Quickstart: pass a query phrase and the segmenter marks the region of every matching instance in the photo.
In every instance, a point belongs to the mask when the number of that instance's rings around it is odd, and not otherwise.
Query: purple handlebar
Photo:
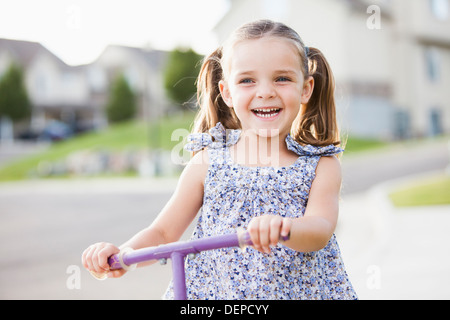
[[[200,253],[202,251],[231,247],[239,247],[243,248],[252,244],[249,233],[239,229],[237,233],[208,237],[196,240],[175,242],[154,247],[145,248],[128,252],[122,254],[122,257],[118,254],[111,256],[108,260],[111,270],[121,269],[141,262],[156,260],[165,261],[170,258],[172,263],[174,294],[175,299],[180,300],[186,299],[185,271],[184,270],[184,259],[187,255]],[[289,236],[280,238],[285,241],[289,240]],[[122,266],[121,259],[125,266]]]
[[[243,248],[252,244],[249,233],[245,231],[235,233],[208,237],[195,240],[175,242],[154,247],[144,248],[127,253],[123,255],[123,263],[128,266],[146,261],[166,259],[171,258],[172,254],[176,252],[184,256],[191,254],[195,254],[204,251],[229,247],[239,247]],[[108,261],[111,270],[121,269],[119,254],[117,254],[110,257]],[[286,241],[290,238],[288,237],[281,237],[281,240]]]

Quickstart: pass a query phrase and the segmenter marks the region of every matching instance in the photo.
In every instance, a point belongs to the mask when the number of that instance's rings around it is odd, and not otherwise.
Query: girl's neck
[[[287,134],[282,136],[277,135],[268,137],[259,135],[249,131],[243,131],[240,138],[239,142],[232,148],[230,150],[233,161],[238,164],[251,167],[281,167],[288,166],[295,162],[298,156],[294,153],[288,150],[285,141]]]

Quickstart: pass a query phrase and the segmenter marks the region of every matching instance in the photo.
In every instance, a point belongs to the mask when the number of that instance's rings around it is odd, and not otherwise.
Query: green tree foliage
[[[14,64],[11,65],[6,72],[0,79],[0,117],[6,117],[15,122],[29,117],[31,112],[31,104],[24,83],[24,78],[22,68]]]
[[[125,121],[131,119],[135,116],[137,108],[137,101],[136,97],[125,78],[123,75],[119,75],[112,85],[112,88],[106,108],[107,115],[108,119],[111,123],[115,123]]]
[[[194,97],[196,92],[196,82],[201,65],[201,60],[203,56],[200,55],[191,49],[181,49],[179,48],[174,50],[170,53],[167,67],[165,73],[164,85],[168,95],[173,101],[182,105],[183,105]]]

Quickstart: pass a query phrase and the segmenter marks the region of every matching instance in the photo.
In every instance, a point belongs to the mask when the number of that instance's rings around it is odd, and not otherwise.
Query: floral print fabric
[[[208,133],[191,135],[185,148],[190,151],[198,151],[207,147],[210,163],[205,183],[205,190],[203,204],[192,239],[194,239],[234,232],[240,227],[245,228],[253,217],[265,214],[271,214],[294,218],[303,216],[306,206],[311,185],[314,179],[316,166],[321,156],[330,156],[344,151],[332,145],[325,147],[301,146],[289,135],[286,139],[287,147],[300,156],[292,166],[278,168],[268,167],[247,167],[234,163],[229,153],[229,147],[239,141],[240,130],[225,130],[220,123]],[[335,235],[333,235],[326,247],[318,251],[305,253],[295,251],[280,244],[271,249],[271,254],[264,254],[252,249],[228,248],[202,252],[193,259],[186,259],[185,265],[187,294],[190,299],[357,299],[356,294],[347,276]],[[173,288],[171,282],[164,298],[173,299]]]

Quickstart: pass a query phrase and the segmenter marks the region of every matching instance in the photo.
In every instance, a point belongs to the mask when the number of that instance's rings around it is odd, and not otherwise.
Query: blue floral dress
[[[296,218],[304,215],[310,189],[314,178],[317,164],[321,156],[330,156],[344,151],[332,145],[324,147],[300,146],[289,134],[286,139],[287,147],[300,156],[292,166],[278,168],[268,167],[247,167],[234,163],[229,152],[229,147],[239,140],[241,130],[227,130],[219,123],[208,132],[190,135],[185,149],[189,151],[198,151],[207,147],[210,164],[205,182],[203,204],[192,239],[224,234],[235,232],[238,227],[246,228],[252,218],[265,214],[272,214],[284,217]],[[325,247],[318,251],[305,253],[295,251],[280,244],[271,248],[272,254],[264,254],[248,247],[244,252],[239,248],[227,248],[202,252],[193,259],[186,259],[185,265],[187,294],[189,299],[324,299],[358,299],[347,275],[334,234]],[[171,282],[164,298],[173,300],[173,288]]]

